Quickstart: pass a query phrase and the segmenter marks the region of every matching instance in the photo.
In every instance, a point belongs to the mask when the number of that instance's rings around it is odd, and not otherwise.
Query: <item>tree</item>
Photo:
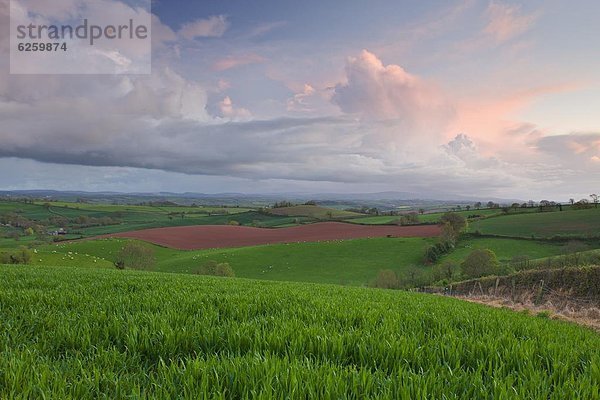
[[[468,212],[471,208],[471,206],[470,205],[466,205],[466,207],[465,207]]]
[[[587,199],[581,199],[573,205],[573,208],[576,209],[586,209],[590,207],[589,202]]]
[[[480,209],[482,205],[482,203],[480,202],[476,202],[474,205],[476,209]]]
[[[499,262],[494,252],[488,249],[478,249],[473,251],[472,251],[462,263],[461,268],[464,275],[469,278],[475,278],[484,276],[497,274],[499,271]]]
[[[572,206],[575,202],[575,199],[571,198],[570,197],[569,201]]]
[[[592,198],[592,202],[593,202],[595,208],[597,208],[600,201],[600,196],[597,194],[591,194],[590,197]]]
[[[467,228],[467,221],[462,215],[450,212],[446,212],[440,219],[442,226],[442,232],[444,237],[450,241],[455,242],[463,231]]]
[[[127,268],[136,269],[150,269],[155,266],[156,260],[154,250],[150,247],[141,243],[133,242],[128,242],[119,252],[114,263],[117,269],[123,269]]]
[[[447,280],[450,281],[454,276],[458,270],[458,265],[452,262],[447,261],[441,264],[435,265],[432,271],[434,283],[435,282],[443,280]]]
[[[410,213],[402,215],[397,222],[401,225],[407,225],[416,224],[419,222],[419,218],[417,213],[415,212],[410,212]]]
[[[421,208],[417,211],[419,211],[419,214],[423,215],[425,212],[426,211],[422,208]]]

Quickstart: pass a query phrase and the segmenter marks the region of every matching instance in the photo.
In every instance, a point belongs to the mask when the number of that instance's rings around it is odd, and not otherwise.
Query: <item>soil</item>
[[[279,243],[309,242],[380,237],[437,237],[440,233],[440,227],[436,225],[402,226],[371,226],[332,222],[325,222],[285,228],[260,228],[240,226],[218,225],[209,225],[159,228],[119,233],[104,236],[132,238],[147,241],[159,245],[179,249],[188,250],[250,246]]]

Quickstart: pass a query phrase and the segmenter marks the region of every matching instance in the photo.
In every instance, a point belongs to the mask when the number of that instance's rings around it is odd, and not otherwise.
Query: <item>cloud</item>
[[[492,1],[488,7],[486,14],[488,22],[484,30],[484,32],[494,38],[497,43],[503,43],[523,34],[529,30],[537,18],[536,15],[524,15],[520,6],[507,4],[495,1]]]
[[[207,107],[213,116],[237,120],[242,120],[250,118],[252,115],[249,110],[241,107],[234,106],[233,102],[229,96],[227,96],[219,101],[212,107]]]
[[[227,70],[241,66],[250,64],[261,63],[265,61],[265,59],[257,54],[252,53],[233,56],[229,56],[218,60],[212,65],[212,69],[216,71],[223,71]]]
[[[452,113],[452,108],[438,89],[432,84],[408,72],[398,65],[384,65],[377,56],[364,49],[358,57],[349,58],[345,67],[347,81],[336,85],[332,101],[339,106],[344,113],[353,114],[372,119],[401,119],[406,129],[414,132],[426,128],[430,131],[437,129],[445,122]]]
[[[258,37],[266,34],[281,27],[285,26],[288,23],[284,21],[275,21],[277,22],[273,22],[261,24],[252,29],[249,34],[249,37]]]
[[[303,88],[301,92],[297,93],[291,98],[287,100],[287,110],[295,112],[312,112],[313,110],[307,103],[307,99],[316,94],[315,88],[308,84],[304,84]]]
[[[578,168],[585,169],[591,167],[596,167],[595,172],[600,172],[598,161],[600,158],[600,133],[573,133],[565,135],[556,135],[541,137],[535,143],[538,150],[543,153],[552,156],[560,161],[562,165],[566,165],[570,168]]]
[[[217,37],[223,36],[229,27],[229,23],[226,16],[222,15],[212,16],[206,19],[200,19],[184,24],[179,31],[179,35],[186,39],[191,40],[196,38]]]

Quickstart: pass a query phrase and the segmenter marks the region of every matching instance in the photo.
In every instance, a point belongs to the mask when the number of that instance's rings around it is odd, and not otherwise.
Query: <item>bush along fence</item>
[[[437,287],[426,287],[421,290],[428,293],[443,294],[453,296],[498,298],[510,300],[514,302],[530,302],[537,304],[551,302],[557,306],[575,308],[600,307],[600,266],[592,266],[590,267],[523,271],[511,275],[498,277],[494,276],[454,283],[443,288]]]

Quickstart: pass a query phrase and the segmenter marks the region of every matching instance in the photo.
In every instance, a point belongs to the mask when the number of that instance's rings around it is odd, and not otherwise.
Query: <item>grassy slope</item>
[[[589,235],[600,235],[600,208],[597,209],[577,210],[569,210],[561,212],[531,213],[527,214],[513,215],[491,218],[473,222],[470,226],[470,230],[474,231],[478,230],[485,234],[509,235],[518,236],[529,237],[533,235],[537,237],[549,237],[557,235],[561,235],[565,236],[572,235],[578,236]]]
[[[543,258],[563,254],[564,250],[564,245],[537,241],[496,238],[468,238],[470,239],[461,240],[454,251],[447,255],[442,257],[439,262],[450,261],[460,263],[474,250],[479,249],[490,249],[496,254],[500,262],[509,262],[514,256],[525,255],[532,259]]]
[[[421,263],[423,250],[432,239],[410,238],[376,238],[312,243],[280,244],[239,248],[192,251],[182,251],[154,246],[157,262],[155,270],[169,272],[192,273],[200,266],[210,260],[230,263],[238,277],[277,280],[356,285],[364,285],[374,278],[380,269],[392,269],[398,272],[403,272]],[[111,265],[116,255],[126,242],[126,239],[105,239],[104,240],[73,242],[43,247],[38,250],[34,263],[40,265],[71,265],[78,262],[86,266]],[[99,258],[95,263],[90,256]]]
[[[274,398],[287,395],[293,398],[466,398],[593,399],[600,395],[596,380],[600,373],[600,335],[574,325],[435,296],[357,288],[268,282],[95,269],[0,266],[0,398],[250,398]]]
[[[166,272],[191,273],[209,260],[230,263],[238,277],[273,280],[358,285],[368,284],[380,269],[392,269],[401,274],[414,269],[428,269],[422,266],[423,249],[434,239],[408,238],[377,238],[313,243],[280,244],[239,248],[192,251],[182,251],[154,246],[157,261],[156,270]],[[38,248],[34,263],[40,265],[56,265],[111,266],[116,255],[126,242],[126,239],[106,239],[91,241],[72,242]],[[473,238],[461,241],[454,251],[440,260],[460,263],[473,249],[488,248],[494,251],[502,262],[509,261],[514,255],[528,255],[532,260],[562,254],[564,245],[525,240]]]

